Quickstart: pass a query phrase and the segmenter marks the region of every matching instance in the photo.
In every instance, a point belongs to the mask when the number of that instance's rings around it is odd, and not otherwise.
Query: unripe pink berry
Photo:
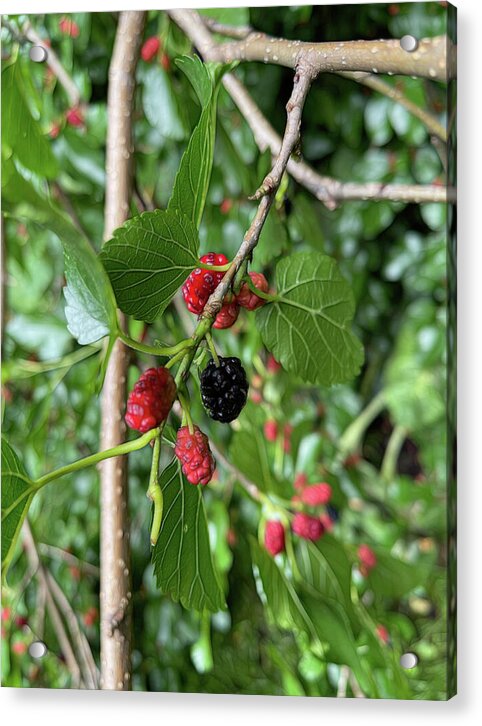
[[[360,571],[361,569],[362,574],[368,574],[368,572],[376,566],[377,562],[377,558],[375,553],[369,546],[365,544],[361,544],[357,551],[358,558],[361,566]]]
[[[278,426],[275,420],[267,420],[264,425],[264,433],[265,437],[268,441],[272,442],[276,441],[278,433]]]
[[[273,556],[277,555],[285,550],[285,531],[281,521],[271,520],[266,523],[264,538],[265,549]]]
[[[319,483],[308,486],[303,490],[301,497],[304,503],[310,506],[318,506],[326,504],[330,501],[332,494],[332,488],[328,483]]]
[[[295,514],[292,524],[292,529],[293,533],[306,540],[315,541],[319,540],[324,535],[324,527],[320,520],[307,514],[299,512]]]

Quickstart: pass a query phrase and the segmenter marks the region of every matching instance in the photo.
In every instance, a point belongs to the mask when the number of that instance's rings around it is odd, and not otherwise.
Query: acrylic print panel
[[[3,283],[2,597],[3,679],[4,686],[444,700],[455,693],[455,9],[445,2],[310,6],[18,16],[2,17],[2,230],[6,255]]]

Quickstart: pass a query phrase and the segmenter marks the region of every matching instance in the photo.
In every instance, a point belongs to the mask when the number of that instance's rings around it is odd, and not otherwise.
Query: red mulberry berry
[[[221,213],[221,214],[225,215],[228,214],[231,209],[233,205],[233,201],[229,198],[225,198],[221,203],[219,208]]]
[[[209,297],[214,291],[221,281],[225,273],[217,271],[212,271],[196,268],[188,277],[182,288],[183,297],[189,311],[197,315],[201,314]],[[228,264],[228,259],[222,254],[209,253],[200,258],[201,262],[208,265],[222,266]]]
[[[325,530],[322,523],[319,519],[303,513],[296,513],[293,519],[292,526],[293,533],[306,540],[315,541],[319,540],[323,535]]]
[[[237,296],[237,301],[239,305],[251,311],[255,310],[263,305],[267,302],[253,293],[245,282],[241,287],[240,291]],[[249,277],[256,288],[265,293],[267,293],[269,289],[268,282],[263,274],[256,272],[250,272]]]
[[[125,420],[129,427],[144,433],[154,428],[167,418],[176,395],[176,385],[169,371],[164,367],[146,369],[135,385],[128,398]]]
[[[388,644],[390,640],[390,636],[388,631],[386,627],[382,624],[378,624],[376,627],[376,633],[380,640],[384,645]]]
[[[150,62],[157,54],[160,48],[160,42],[159,38],[154,36],[147,38],[141,49],[141,55],[142,59],[146,62]]]
[[[375,567],[377,563],[377,559],[376,555],[372,549],[366,544],[363,544],[358,547],[357,553],[360,564],[360,570],[364,576],[369,573],[369,571]]]
[[[267,366],[267,371],[274,374],[278,372],[282,367],[280,363],[270,354],[268,358],[266,368]]]
[[[84,118],[82,110],[80,107],[73,107],[67,111],[66,116],[66,120],[68,125],[78,128],[84,126]]]
[[[213,327],[217,329],[226,329],[231,327],[236,321],[238,317],[239,313],[239,306],[236,301],[224,303],[216,317],[214,322]]]
[[[80,29],[77,23],[69,18],[64,16],[60,19],[59,24],[59,29],[62,34],[70,37],[75,38],[79,37],[80,33]]]
[[[264,425],[264,433],[265,437],[268,441],[273,442],[277,439],[278,427],[276,421],[272,420],[267,420]]]
[[[175,453],[182,466],[182,470],[188,481],[192,484],[196,485],[200,484],[205,485],[211,480],[215,469],[215,461],[209,446],[209,442],[207,436],[195,425],[192,435],[187,427],[183,427],[178,430],[175,449]]]
[[[330,485],[326,483],[318,483],[306,487],[302,493],[301,498],[304,503],[310,506],[318,506],[327,504],[330,501],[332,493],[332,489]]]
[[[275,520],[271,520],[266,523],[264,538],[265,549],[273,556],[277,555],[285,550],[285,531],[281,522]]]

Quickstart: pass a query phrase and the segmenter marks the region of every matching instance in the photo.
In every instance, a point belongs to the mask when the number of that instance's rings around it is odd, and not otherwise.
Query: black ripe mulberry
[[[201,375],[201,393],[203,404],[208,414],[213,419],[225,423],[229,423],[238,417],[246,402],[249,387],[245,372],[240,360],[235,357],[224,358],[219,356],[219,367],[212,358]]]

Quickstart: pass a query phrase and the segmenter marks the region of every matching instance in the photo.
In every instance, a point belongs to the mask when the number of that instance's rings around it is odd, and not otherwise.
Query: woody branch
[[[407,203],[454,202],[456,198],[455,189],[437,185],[397,184],[344,182],[319,174],[304,161],[296,161],[290,157],[286,169],[290,175],[330,209],[334,209],[340,201],[357,200],[382,200],[399,201]],[[199,50],[206,61],[217,61],[219,47],[213,38],[210,31],[246,39],[253,34],[250,28],[245,26],[237,28],[216,23],[191,10],[170,10],[169,15],[183,30]],[[274,156],[278,155],[281,147],[281,139],[252,98],[244,85],[231,72],[223,75],[223,84],[251,128],[257,144],[261,151],[269,149]],[[440,124],[425,112],[422,119],[432,133],[440,133]],[[383,82],[371,74],[353,72],[348,75],[361,83],[367,79]],[[401,103],[402,99],[397,95],[396,101]],[[275,62],[274,57],[270,57],[269,62]],[[377,90],[381,92],[381,87],[377,86]]]

